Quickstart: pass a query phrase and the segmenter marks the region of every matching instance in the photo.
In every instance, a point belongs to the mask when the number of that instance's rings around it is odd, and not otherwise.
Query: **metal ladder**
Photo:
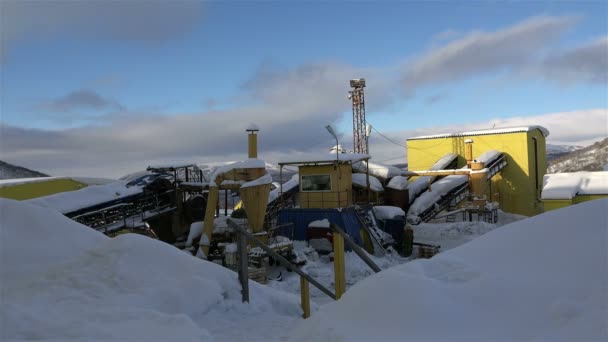
[[[362,224],[364,229],[369,235],[371,239],[374,250],[374,254],[381,256],[385,255],[388,253],[384,247],[391,243],[384,240],[378,231],[380,230],[374,218],[370,215],[368,211],[364,209],[360,206],[353,206],[358,219]]]

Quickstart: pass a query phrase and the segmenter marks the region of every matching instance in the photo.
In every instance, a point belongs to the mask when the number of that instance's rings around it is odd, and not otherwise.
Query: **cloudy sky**
[[[352,117],[347,92],[350,78],[366,77],[367,120],[375,127],[369,142],[374,160],[395,163],[406,162],[405,140],[415,135],[517,125],[541,124],[550,130],[549,144],[587,144],[608,135],[608,3],[604,1],[488,2],[415,2],[405,1],[319,2],[239,1],[223,2],[165,1],[129,2],[0,1],[0,159],[55,175],[117,177],[158,163],[187,162],[205,163],[246,158],[246,126],[255,122],[260,128],[260,157],[272,163],[288,156],[325,152],[335,142],[323,127],[330,123],[338,129],[342,146],[352,147]]]

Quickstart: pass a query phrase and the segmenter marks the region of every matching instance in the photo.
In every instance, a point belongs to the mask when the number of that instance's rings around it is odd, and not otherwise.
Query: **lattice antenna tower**
[[[366,131],[366,122],[365,105],[364,90],[366,83],[364,78],[360,78],[358,79],[351,79],[350,82],[351,89],[348,94],[348,98],[352,100],[353,124],[353,139],[354,153],[359,153],[368,154],[368,141]]]

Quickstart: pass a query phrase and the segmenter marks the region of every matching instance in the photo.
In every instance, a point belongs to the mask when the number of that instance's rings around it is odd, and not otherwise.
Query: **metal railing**
[[[339,227],[334,224],[330,224],[333,234],[334,260],[335,293],[328,289],[308,274],[300,269],[281,255],[259,240],[244,227],[235,222],[231,219],[228,219],[228,224],[237,234],[237,253],[238,257],[237,266],[239,278],[242,288],[242,302],[249,302],[249,278],[248,274],[249,270],[248,255],[248,241],[258,246],[282,265],[291,271],[297,273],[300,277],[301,306],[303,310],[303,317],[306,318],[310,317],[310,301],[309,282],[332,299],[337,300],[345,293],[346,286],[345,269],[345,252],[344,243],[346,242],[357,255],[376,273],[381,270],[353,240]]]

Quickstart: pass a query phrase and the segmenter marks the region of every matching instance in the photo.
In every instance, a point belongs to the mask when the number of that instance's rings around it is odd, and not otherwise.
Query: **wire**
[[[370,124],[373,130],[377,132],[380,135],[390,142],[397,145],[401,147],[407,148],[406,146],[388,137],[379,131],[372,125]]]

